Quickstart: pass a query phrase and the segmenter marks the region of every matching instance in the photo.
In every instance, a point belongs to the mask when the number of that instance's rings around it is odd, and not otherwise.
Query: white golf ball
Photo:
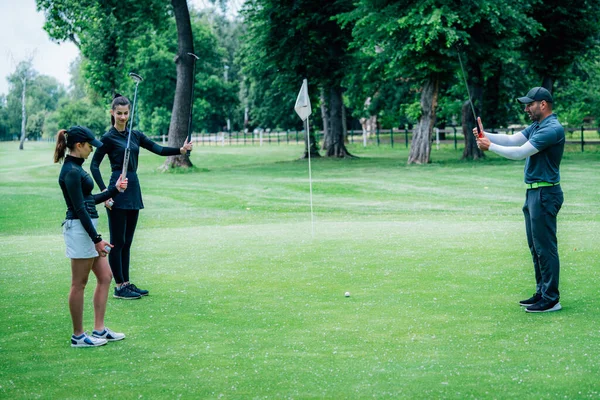
[[[345,292],[345,297],[350,297],[350,292]]]

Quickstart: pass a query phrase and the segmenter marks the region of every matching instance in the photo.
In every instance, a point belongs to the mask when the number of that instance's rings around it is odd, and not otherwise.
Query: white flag
[[[308,93],[308,86],[307,79],[304,79],[294,107],[295,111],[304,122],[312,113],[310,99]]]

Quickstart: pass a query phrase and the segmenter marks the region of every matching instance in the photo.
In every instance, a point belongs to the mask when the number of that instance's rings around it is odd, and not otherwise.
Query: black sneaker
[[[530,298],[525,300],[520,301],[519,304],[526,307],[533,305],[538,302],[542,299],[542,295],[537,293]]]
[[[150,293],[149,292],[148,290],[141,289],[139,288],[134,284],[131,283],[126,286],[132,291],[138,293],[142,296],[146,296]]]
[[[526,308],[525,312],[532,312],[530,313],[539,312],[548,312],[557,311],[563,309],[558,300],[552,301],[547,300],[543,299],[536,303]]]
[[[127,299],[125,300],[133,299],[137,299],[142,298],[140,294],[129,289],[129,286],[122,286],[120,289],[116,287],[114,288],[114,292],[113,297],[121,299]]]

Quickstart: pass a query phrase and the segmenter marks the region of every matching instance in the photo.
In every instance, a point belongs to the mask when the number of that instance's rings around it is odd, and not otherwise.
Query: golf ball
[[[350,297],[350,292],[345,292],[345,297]]]

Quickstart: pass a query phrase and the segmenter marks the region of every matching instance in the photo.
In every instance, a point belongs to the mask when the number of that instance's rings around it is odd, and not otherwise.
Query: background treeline
[[[195,53],[200,57],[196,65],[192,123],[196,133],[260,128],[283,129],[302,129],[302,124],[292,110],[303,77],[308,79],[313,110],[312,124],[324,132],[323,148],[329,156],[348,156],[343,140],[345,130],[377,127],[414,129],[410,162],[428,162],[432,128],[460,124],[466,132],[474,125],[461,68],[461,59],[477,115],[481,115],[487,126],[499,128],[528,122],[515,99],[533,86],[545,86],[554,93],[556,112],[564,125],[596,124],[600,116],[600,0],[547,1],[491,0],[452,1],[448,0],[389,1],[381,0],[247,0],[237,19],[224,18],[227,1],[218,1],[219,10],[190,11]],[[37,0],[38,8],[46,14],[46,30],[54,40],[75,42],[82,55],[71,67],[72,82],[67,89],[51,78],[36,74],[27,60],[20,64],[9,78],[10,91],[0,98],[0,139],[12,139],[20,135],[22,87],[26,84],[27,137],[52,136],[58,128],[83,122],[101,134],[109,125],[108,107],[114,92],[132,96],[133,85],[126,74],[134,70],[146,79],[139,87],[137,125],[151,135],[168,133],[176,80],[177,32],[171,4],[160,0],[141,2],[129,0],[113,1]],[[469,135],[465,135],[465,158],[480,156]]]

